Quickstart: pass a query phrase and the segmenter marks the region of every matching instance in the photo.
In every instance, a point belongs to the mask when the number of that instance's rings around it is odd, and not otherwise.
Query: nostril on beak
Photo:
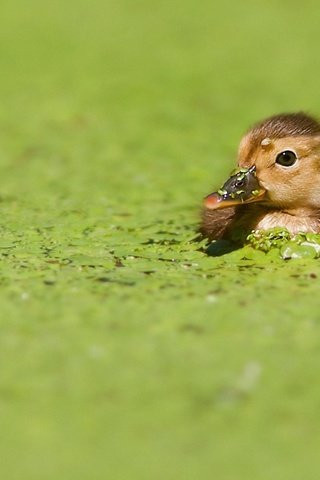
[[[243,180],[240,180],[236,181],[236,186],[237,188],[245,186],[244,185],[244,181]]]

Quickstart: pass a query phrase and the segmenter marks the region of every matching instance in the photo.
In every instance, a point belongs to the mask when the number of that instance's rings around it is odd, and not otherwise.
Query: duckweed
[[[234,164],[239,138],[249,125],[268,114],[290,110],[297,106],[319,113],[318,86],[319,2],[265,2],[159,1],[13,1],[1,1],[0,152],[0,366],[0,478],[6,480],[172,480],[271,480],[317,479],[319,469],[319,388],[320,348],[319,295],[320,262],[312,257],[283,261],[278,253],[286,245],[285,256],[293,258],[291,239],[274,235],[264,241],[257,237],[243,248],[221,241],[219,255],[208,255],[206,242],[196,238],[203,195],[225,178]],[[306,234],[298,247],[307,248],[316,239]]]
[[[320,234],[302,233],[292,236],[287,229],[279,228],[274,228],[266,231],[253,231],[247,238],[247,244],[258,250],[268,253],[272,251],[278,251],[281,258],[286,260],[290,259],[311,258],[320,258]]]

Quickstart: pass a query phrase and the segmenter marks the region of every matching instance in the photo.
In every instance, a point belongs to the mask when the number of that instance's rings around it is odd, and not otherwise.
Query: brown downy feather
[[[245,150],[245,158],[250,159],[252,155],[263,139],[268,138],[273,139],[278,139],[286,137],[312,136],[316,135],[320,135],[320,123],[314,118],[302,112],[294,113],[293,114],[287,113],[278,114],[267,118],[257,123],[248,131],[244,137],[244,139],[249,137],[250,141],[249,148]]]
[[[294,136],[311,136],[320,134],[320,124],[316,119],[302,112],[297,113],[283,113],[269,117],[255,124],[250,130],[251,136],[262,138],[269,137],[273,139]]]
[[[226,208],[219,210],[202,209],[202,222],[200,226],[200,231],[201,235],[210,241],[223,239],[235,242],[243,242],[247,236],[257,225],[261,219],[266,214],[266,210],[261,206],[253,204]]]
[[[236,208],[231,207],[226,209],[218,210],[211,210],[204,208],[202,211],[202,220],[200,228],[200,232],[203,236],[211,241],[213,240],[222,239],[227,237],[231,227],[233,223],[236,212]]]

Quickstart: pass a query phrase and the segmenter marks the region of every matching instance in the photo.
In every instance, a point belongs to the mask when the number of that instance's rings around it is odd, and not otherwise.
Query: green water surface
[[[202,198],[223,182],[235,165],[238,140],[251,123],[275,112],[302,110],[320,114],[319,2],[313,1],[235,1],[225,2],[185,0],[47,1],[2,1],[0,16],[0,308],[0,478],[7,480],[212,480],[315,480],[319,479],[320,339],[319,259],[282,260],[259,251],[244,255],[241,251],[218,257],[205,255],[202,243],[194,242]]]

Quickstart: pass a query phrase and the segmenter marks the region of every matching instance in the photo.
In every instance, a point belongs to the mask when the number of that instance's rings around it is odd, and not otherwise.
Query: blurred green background
[[[208,1],[77,1],[2,0],[0,20],[0,159],[1,163],[0,280],[1,333],[0,418],[1,477],[7,479],[105,479],[156,480],[160,479],[283,480],[317,479],[320,465],[318,420],[320,397],[318,374],[320,365],[318,261],[304,261],[236,260],[234,255],[214,258],[203,255],[194,239],[202,197],[219,184],[234,166],[239,139],[250,124],[270,114],[301,109],[320,114],[319,2],[313,1]]]

